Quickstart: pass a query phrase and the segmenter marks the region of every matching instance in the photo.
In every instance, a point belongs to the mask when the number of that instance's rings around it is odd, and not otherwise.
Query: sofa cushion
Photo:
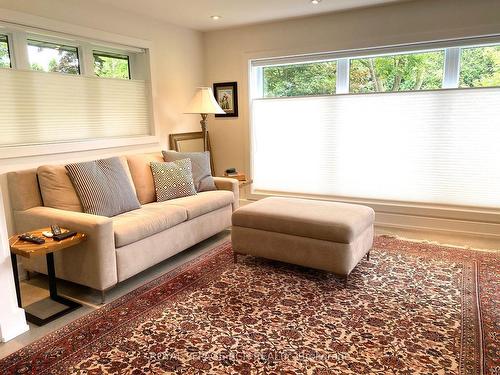
[[[159,153],[144,154],[127,155],[127,160],[130,171],[135,187],[139,201],[142,205],[154,202],[156,202],[156,196],[154,182],[150,164],[152,162],[163,162],[163,156]]]
[[[310,238],[348,244],[358,237],[364,230],[373,225],[375,214],[372,208],[361,205],[293,198],[270,197],[242,207],[234,212],[232,218],[233,226],[237,226]]]
[[[61,165],[43,165],[38,168],[37,172],[39,184],[44,206],[68,211],[83,212],[83,208],[79,198],[71,181],[65,166]]]
[[[196,195],[187,197],[173,199],[162,203],[164,204],[184,207],[187,211],[188,220],[192,219],[207,213],[232,204],[234,201],[234,194],[229,191],[216,190],[214,191],[201,192]]]
[[[64,165],[43,165],[37,168],[38,181],[44,206],[68,211],[83,212],[83,207],[72,182]],[[122,156],[119,158],[131,183],[134,190],[133,181],[128,166],[126,158]]]
[[[151,203],[143,206],[139,209],[118,215],[112,218],[115,238],[115,247],[119,248],[153,235],[170,228],[186,220],[187,220],[187,212],[185,208],[179,206],[165,205],[165,201],[158,203]]]
[[[171,162],[181,160],[188,157],[191,161],[194,184],[197,192],[217,190],[212,175],[210,163],[210,151],[200,152],[186,152],[166,151],[162,151],[165,162]]]
[[[172,199],[195,195],[197,194],[194,185],[190,159],[184,159],[172,162],[152,162],[151,166],[155,187],[156,197],[158,202],[166,201]]]
[[[117,157],[110,158],[71,164],[66,165],[69,175],[82,204],[84,212],[91,214],[111,217],[126,212],[140,208],[140,204],[138,200],[130,178],[122,161]]]

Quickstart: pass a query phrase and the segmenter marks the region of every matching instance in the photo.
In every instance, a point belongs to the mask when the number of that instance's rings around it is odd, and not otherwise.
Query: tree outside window
[[[11,65],[10,60],[9,49],[8,40],[6,35],[0,35],[0,67],[5,68],[9,68]]]

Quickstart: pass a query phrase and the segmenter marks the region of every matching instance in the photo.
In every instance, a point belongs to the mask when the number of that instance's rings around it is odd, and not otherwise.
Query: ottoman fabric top
[[[293,198],[270,197],[242,207],[234,212],[232,218],[233,226],[238,226],[323,240],[349,244],[362,232],[373,224],[375,216],[374,210],[366,206],[351,204],[313,200]]]

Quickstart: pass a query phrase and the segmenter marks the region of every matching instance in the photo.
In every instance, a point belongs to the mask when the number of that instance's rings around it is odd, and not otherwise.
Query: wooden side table
[[[87,236],[83,233],[77,233],[77,234],[61,241],[57,241],[50,238],[45,238],[45,244],[36,244],[18,239],[18,235],[12,236],[9,240],[12,265],[17,296],[18,306],[22,308],[20,285],[17,264],[17,255],[27,258],[35,256],[46,255],[47,269],[49,284],[50,299],[60,304],[65,306],[65,308],[51,315],[42,318],[27,311],[31,305],[25,307],[26,315],[27,320],[39,326],[44,325],[80,307],[81,304],[58,295],[57,291],[54,261],[54,252],[69,248],[86,240]],[[29,232],[41,237],[43,231],[50,231],[50,228],[44,228],[33,231]]]

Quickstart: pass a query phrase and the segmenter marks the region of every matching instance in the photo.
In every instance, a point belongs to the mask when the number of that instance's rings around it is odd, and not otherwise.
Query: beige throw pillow
[[[43,202],[44,206],[63,210],[79,212],[83,212],[83,208],[66,169],[63,165],[45,165],[39,167],[37,170],[38,179]]]

